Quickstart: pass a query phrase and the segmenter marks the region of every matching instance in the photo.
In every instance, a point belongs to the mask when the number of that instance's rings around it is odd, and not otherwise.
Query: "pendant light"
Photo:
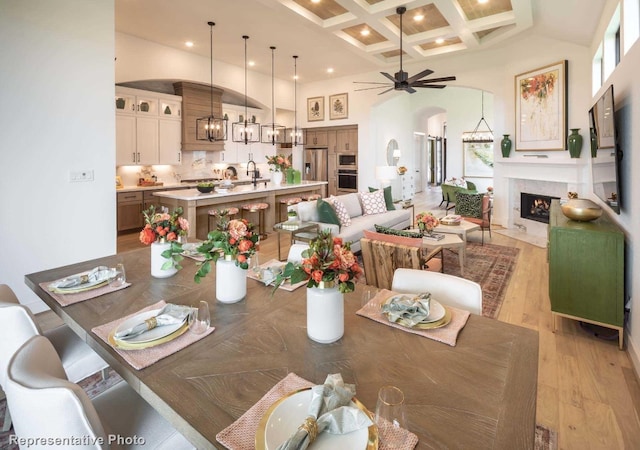
[[[213,27],[215,23],[209,20],[208,24],[210,27],[210,108],[210,115],[207,117],[203,117],[196,119],[196,140],[215,142],[216,141],[223,141],[227,140],[227,119],[215,117],[213,113],[213,95],[214,91],[213,84]]]
[[[240,142],[246,145],[260,142],[260,124],[255,122],[255,115],[251,119],[248,117],[247,100],[247,41],[250,37],[245,35],[241,37],[244,39],[244,47],[245,57],[244,55],[245,71],[244,78],[245,82],[244,89],[245,87],[244,100],[245,112],[244,117],[240,116],[238,122],[232,123],[232,138],[233,142]]]
[[[463,142],[489,143],[494,141],[493,133],[489,125],[484,117],[484,91],[480,91],[482,92],[482,107],[481,118],[478,123],[474,129],[471,133],[464,133]],[[484,122],[488,130],[489,131],[480,131],[479,129],[482,122]]]
[[[272,111],[272,120],[270,124],[263,125],[261,128],[262,140],[263,143],[269,143],[273,145],[283,142],[285,134],[285,127],[275,123],[275,104],[274,65],[274,52],[277,47],[271,46],[272,72]]]
[[[294,123],[293,128],[288,128],[285,133],[285,142],[289,143],[293,146],[304,145],[304,134],[303,130],[297,127],[297,61],[298,55],[293,55],[294,61]]]

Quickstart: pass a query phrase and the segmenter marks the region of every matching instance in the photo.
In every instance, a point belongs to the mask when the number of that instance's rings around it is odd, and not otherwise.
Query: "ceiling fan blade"
[[[404,88],[404,90],[410,93],[415,93],[416,91],[416,90],[412,88],[414,87],[408,86]]]
[[[387,82],[363,82],[355,81],[352,83],[361,84],[376,84],[388,86],[390,84]]]
[[[423,85],[419,85],[413,84],[415,85],[411,85],[415,88],[429,88],[442,89],[446,87],[446,85],[435,85],[431,84]]]
[[[407,82],[410,84],[420,79],[433,73],[433,71],[429,69],[427,69],[407,79]]]
[[[393,90],[394,90],[393,86],[392,88],[390,88],[384,91],[379,93],[378,95],[381,95]]]
[[[450,81],[455,81],[457,77],[453,76],[447,76],[449,77],[434,78],[426,80],[420,80],[413,83],[414,84],[424,84],[441,82]]]
[[[395,83],[397,81],[394,77],[389,74],[384,72],[380,72],[381,74],[387,78]]]
[[[389,86],[388,84],[385,86],[380,86],[364,88],[356,89],[353,91],[360,91],[376,89],[382,89]]]

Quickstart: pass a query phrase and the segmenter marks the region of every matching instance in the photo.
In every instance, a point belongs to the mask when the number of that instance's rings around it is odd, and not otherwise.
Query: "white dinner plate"
[[[442,304],[440,304],[437,300],[431,299],[430,302],[430,312],[428,316],[419,323],[424,324],[435,322],[440,320],[444,317],[446,313],[445,309]],[[388,301],[389,302],[396,298],[400,298],[406,296],[404,293],[403,295],[391,297]]]
[[[123,339],[113,338],[117,341],[130,344],[139,344],[161,339],[175,332],[184,325],[184,320],[182,322],[175,324],[156,327],[137,336],[127,339]],[[128,329],[145,320],[158,315],[162,308],[160,308],[140,313],[124,321],[115,329],[114,334],[122,330]]]
[[[291,394],[277,401],[265,414],[258,427],[256,439],[256,449],[275,450],[295,432],[306,417],[312,394],[311,389],[305,389]],[[327,433],[320,433],[312,446],[314,450],[365,450],[377,449],[378,441],[378,433],[375,424],[366,429],[359,430],[343,435],[335,435]],[[352,401],[350,405],[367,411],[360,402],[356,403]]]

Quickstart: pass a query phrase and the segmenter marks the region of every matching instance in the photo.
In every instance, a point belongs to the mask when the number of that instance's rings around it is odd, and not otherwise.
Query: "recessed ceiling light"
[[[488,0],[478,0],[479,5],[480,4],[483,4],[488,3]]]
[[[191,41],[187,41],[186,43],[185,41],[185,46],[190,48],[194,46],[194,43]]]
[[[311,0],[313,4],[314,3],[320,3],[321,0]]]
[[[250,61],[249,60],[248,65],[253,67],[254,65],[255,67],[255,63],[254,61]]]
[[[295,80],[299,79],[299,76],[298,75],[294,75],[293,79]]]
[[[423,20],[424,19],[424,15],[420,14],[417,14],[413,17],[414,21],[418,22]]]
[[[360,31],[362,32],[360,32],[362,36],[368,36],[370,34],[370,30],[366,28],[362,30]]]
[[[442,38],[437,38],[435,41],[436,44],[440,44],[444,43],[445,40]]]
[[[327,71],[327,73],[331,73],[330,74],[334,72],[334,69],[332,68],[328,68]]]

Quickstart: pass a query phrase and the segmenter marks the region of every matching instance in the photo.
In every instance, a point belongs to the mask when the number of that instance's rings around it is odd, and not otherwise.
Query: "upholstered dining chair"
[[[464,219],[480,226],[482,233],[482,246],[484,243],[484,233],[485,229],[489,231],[489,237],[491,237],[491,223],[492,205],[491,196],[484,194],[471,194],[460,192],[456,192],[455,214],[460,215]]]
[[[34,335],[44,334],[50,339],[63,362],[66,373],[69,379],[75,382],[104,369],[108,368],[108,364],[103,360],[66,325],[61,326],[42,333],[34,317],[28,308],[20,304],[13,290],[5,284],[0,284],[0,385],[4,390],[6,386],[7,367],[11,358],[17,349],[26,341]],[[2,428],[6,432],[11,426],[11,416],[8,410]]]
[[[9,364],[7,375],[7,399],[13,415],[15,433],[20,438],[36,437],[57,438],[82,437],[88,441],[103,440],[104,445],[87,444],[72,448],[114,448],[113,443],[109,444],[109,436],[117,436],[123,440],[130,438],[131,444],[126,443],[119,448],[187,449],[195,448],[167,422],[124,381],[90,399],[81,387],[67,379],[60,360],[50,341],[42,336],[33,336],[18,349]],[[36,445],[29,448],[50,448],[44,445]]]
[[[422,247],[415,245],[411,246],[363,238],[360,241],[365,276],[367,284],[383,289],[391,289],[394,271],[399,268],[411,268],[419,271],[424,268],[425,262],[422,252]],[[435,250],[442,252],[441,248]]]
[[[400,268],[394,271],[391,289],[395,292],[404,293],[415,293],[430,292],[433,298],[446,305],[466,310],[474,314],[482,315],[482,289],[478,283],[462,278],[451,275],[435,272]]]

